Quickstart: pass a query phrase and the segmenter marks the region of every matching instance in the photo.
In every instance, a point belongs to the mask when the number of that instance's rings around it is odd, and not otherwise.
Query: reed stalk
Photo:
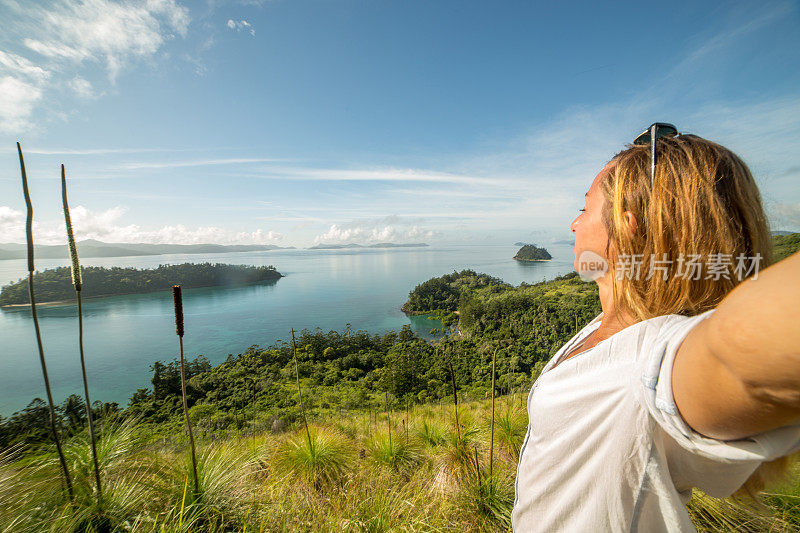
[[[294,329],[291,329],[292,343],[292,348],[295,366],[296,380],[298,390],[300,406],[308,443],[309,451],[313,453],[313,445],[305,412],[301,388],[299,378],[299,373]]]
[[[493,474],[493,462],[494,440],[495,418],[495,387],[496,365],[496,357],[498,349],[497,347],[493,353],[492,362],[491,396],[491,414],[490,447],[489,470],[489,477],[491,478]]]
[[[388,435],[389,443],[390,449],[392,445],[392,431],[390,417],[390,410],[389,405],[388,390],[385,393],[385,399],[387,414]]]
[[[29,291],[30,303],[42,372],[45,385],[50,417],[50,427],[61,465],[70,502],[74,500],[74,495],[72,483],[65,458],[57,431],[55,411],[43,348],[36,307],[34,288],[34,249],[32,232],[33,210],[29,192],[26,172],[22,150],[19,141],[17,143],[21,172],[23,191],[27,209],[26,228],[27,254],[27,262],[29,277]]]
[[[458,412],[458,398],[457,393],[456,382],[452,362],[448,362],[451,378],[452,387],[454,399],[455,411],[455,419],[458,439],[461,443],[461,433]]]
[[[176,332],[179,338],[180,356],[180,369],[182,400],[183,409],[190,443],[194,482],[194,487],[196,496],[200,493],[199,486],[199,481],[197,471],[197,463],[195,446],[190,418],[189,416],[186,391],[186,387],[183,340],[184,326],[181,287],[180,285],[173,285],[173,293],[176,328]]]
[[[67,191],[64,165],[62,163],[61,168],[62,200],[71,264],[72,283],[76,292],[78,316],[79,340],[79,351],[85,397],[85,403],[95,474],[95,478],[97,489],[97,498],[98,506],[102,506],[102,489],[95,433],[85,363],[83,339],[82,304],[81,294],[82,288],[82,279],[79,261],[67,197]]]
[[[477,445],[474,445],[474,454],[476,473],[476,480],[480,485],[481,477],[479,458],[477,447]]]

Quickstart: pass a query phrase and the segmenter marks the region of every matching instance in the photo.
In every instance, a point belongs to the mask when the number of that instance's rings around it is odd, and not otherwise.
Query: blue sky
[[[22,142],[31,181],[39,243],[64,242],[58,165],[66,164],[77,235],[112,242],[217,242],[308,246],[317,243],[528,241],[543,243],[570,237],[569,227],[593,178],[606,161],[652,121],[666,121],[735,149],[754,169],[773,228],[800,231],[800,8],[796,2],[680,2],[660,3],[407,1],[397,0],[254,1],[100,0],[45,2],[0,0],[0,242],[23,242],[24,212],[15,142]]]

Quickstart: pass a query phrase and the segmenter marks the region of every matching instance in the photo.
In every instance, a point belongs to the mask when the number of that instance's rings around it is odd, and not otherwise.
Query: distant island
[[[167,290],[176,284],[189,288],[229,285],[241,285],[262,282],[275,282],[283,276],[272,266],[252,266],[202,263],[198,264],[186,263],[178,265],[162,265],[154,269],[87,267],[82,268],[83,287],[82,295],[89,297],[144,293]],[[34,285],[37,303],[48,303],[75,300],[75,295],[69,267],[59,267],[34,274]],[[3,287],[0,293],[0,306],[29,304],[28,279],[24,278]]]
[[[311,250],[346,249],[355,248],[395,248],[418,247],[426,247],[430,245],[424,243],[397,244],[395,243],[379,243],[368,245],[363,245],[352,243],[347,244],[320,244],[307,248]]]
[[[187,245],[175,244],[117,243],[107,243],[92,239],[77,242],[78,253],[81,258],[100,257],[117,257],[174,254],[201,254],[258,251],[266,251],[285,248],[273,245],[240,245],[194,244]],[[41,245],[35,247],[35,258],[40,259],[60,259],[69,257],[67,245]],[[0,244],[0,260],[15,259],[22,259],[27,257],[27,249],[25,244],[9,243],[11,244]]]
[[[553,258],[545,248],[541,248],[530,244],[526,244],[520,249],[514,257],[515,260],[522,261],[543,261],[550,260]]]

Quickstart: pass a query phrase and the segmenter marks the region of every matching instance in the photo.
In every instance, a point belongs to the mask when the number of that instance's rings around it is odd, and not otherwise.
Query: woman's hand
[[[735,440],[789,424],[800,419],[800,251],[758,273],[758,279],[743,282],[727,295],[708,319],[701,322],[688,334],[678,351],[672,371],[672,386],[676,404],[684,420],[698,433],[717,439]]]

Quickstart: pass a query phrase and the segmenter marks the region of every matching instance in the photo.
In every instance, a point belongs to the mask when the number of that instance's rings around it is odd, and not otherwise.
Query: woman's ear
[[[631,234],[636,234],[638,227],[638,223],[634,214],[630,211],[624,211],[623,215],[625,219]]]

